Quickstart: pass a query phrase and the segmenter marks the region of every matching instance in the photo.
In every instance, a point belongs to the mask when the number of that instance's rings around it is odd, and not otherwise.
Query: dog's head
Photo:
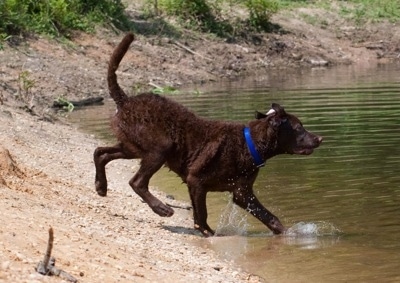
[[[276,135],[276,147],[277,152],[282,153],[297,154],[308,155],[312,153],[314,149],[320,145],[322,141],[322,137],[319,136],[307,131],[303,126],[300,120],[295,116],[285,112],[284,108],[279,105],[280,104],[273,103],[270,110],[265,114],[256,111],[256,119],[265,119],[268,125]]]

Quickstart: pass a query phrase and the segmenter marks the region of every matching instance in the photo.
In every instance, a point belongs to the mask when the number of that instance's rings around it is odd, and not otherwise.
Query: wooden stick
[[[36,269],[37,272],[43,275],[49,275],[49,270],[48,266],[50,259],[53,246],[54,236],[53,230],[51,226],[49,229],[49,238],[45,255],[43,261],[40,261]]]
[[[51,226],[49,229],[49,237],[48,244],[44,258],[43,263],[44,266],[47,267],[49,263],[53,247],[54,238],[54,234],[53,229]]]
[[[177,208],[181,209],[190,210],[192,209],[192,207],[187,205],[183,206],[170,204],[171,203],[166,203],[166,205],[173,208]]]
[[[175,40],[174,39],[174,44],[190,53],[194,55],[196,55],[200,57],[209,61],[212,61],[212,59],[204,56],[192,50],[186,46],[182,44]]]
[[[40,261],[37,266],[36,269],[37,272],[43,275],[49,275],[49,276],[53,275],[58,276],[70,282],[76,283],[78,280],[68,273],[62,270],[55,267],[55,258],[51,256],[52,251],[53,247],[54,237],[54,233],[52,227],[50,227],[49,230],[49,238],[47,247],[45,255],[43,261]]]

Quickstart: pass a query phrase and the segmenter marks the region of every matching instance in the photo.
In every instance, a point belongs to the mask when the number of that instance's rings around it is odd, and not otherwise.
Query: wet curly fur
[[[165,165],[178,175],[188,187],[193,209],[194,225],[205,237],[215,234],[207,223],[206,194],[211,191],[228,191],[232,193],[234,203],[251,213],[276,234],[284,233],[285,229],[279,220],[261,204],[253,193],[253,185],[259,170],[253,159],[243,134],[245,124],[239,123],[209,120],[200,117],[171,99],[151,93],[145,93],[135,96],[127,96],[117,82],[116,70],[134,38],[134,34],[128,33],[114,51],[109,62],[108,75],[108,83],[110,94],[117,106],[117,111],[112,120],[112,128],[118,140],[117,145],[110,147],[98,147],[94,153],[94,161],[96,169],[95,185],[97,193],[101,196],[107,196],[107,183],[105,167],[108,162],[117,159],[141,159],[140,167],[129,183],[132,188],[150,207],[158,215],[168,217],[173,215],[174,210],[154,196],[148,189],[149,181],[153,174]],[[322,138],[305,130],[300,121],[277,104],[272,104],[272,110],[268,114],[256,113],[256,119],[248,123],[252,139],[259,154],[264,161],[278,154],[309,154],[321,143]]]

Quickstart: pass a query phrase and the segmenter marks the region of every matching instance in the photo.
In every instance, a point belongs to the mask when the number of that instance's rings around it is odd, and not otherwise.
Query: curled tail
[[[109,63],[108,70],[108,75],[107,77],[109,92],[111,96],[117,105],[117,107],[121,107],[128,97],[124,91],[120,87],[117,81],[116,71],[122,59],[126,53],[131,43],[134,39],[133,33],[128,33],[122,40],[118,45],[111,56]]]

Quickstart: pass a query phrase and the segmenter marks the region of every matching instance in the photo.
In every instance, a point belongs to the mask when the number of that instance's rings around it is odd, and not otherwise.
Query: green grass
[[[394,22],[400,20],[400,0],[354,0],[349,2],[353,3],[353,6],[349,8],[343,5],[342,8],[342,13],[347,14],[356,21],[361,23],[365,21],[380,21],[386,19]]]
[[[280,10],[289,10],[301,7],[316,8],[327,10],[335,9],[340,15],[361,25],[366,22],[387,20],[395,22],[400,20],[400,0],[350,0],[346,1],[312,0],[180,0],[142,0],[142,13],[145,14],[146,8],[153,7],[154,12],[152,16],[156,18],[174,17],[184,28],[190,28],[212,33],[223,36],[229,36],[239,33],[245,33],[250,30],[267,31],[271,29],[270,17]],[[121,30],[133,29],[133,23],[125,13],[125,8],[121,0],[0,0],[0,49],[11,36],[28,33],[38,33],[52,36],[68,38],[74,30],[81,30],[87,32],[93,31],[97,25],[108,25]],[[321,23],[320,19],[310,16],[304,15],[304,19],[309,22]],[[248,14],[244,18],[237,15],[238,9]],[[135,0],[123,0],[126,2]]]
[[[231,34],[239,27],[244,27],[260,31],[270,29],[270,17],[277,12],[279,7],[278,0],[145,0],[147,3],[147,7],[151,7],[157,15],[163,15],[172,16],[176,18],[182,26],[193,29],[199,29],[206,32],[210,32],[221,36]],[[229,7],[232,12],[236,8],[246,10],[247,14],[247,20],[236,18],[234,19],[223,12],[223,7]]]
[[[356,22],[361,24],[365,22],[388,20],[394,22],[400,20],[400,0],[356,0],[340,1],[318,0],[314,1],[300,0],[294,1],[282,0],[279,1],[280,9],[290,9],[302,7],[319,8],[327,10],[331,10],[335,7],[339,7],[340,14],[345,17],[356,21]]]
[[[71,30],[82,30],[88,32],[92,31],[97,24],[111,24],[120,29],[128,28],[129,22],[124,13],[124,7],[120,0],[22,0],[0,0],[0,34],[13,35],[32,32],[51,35],[69,37]]]

